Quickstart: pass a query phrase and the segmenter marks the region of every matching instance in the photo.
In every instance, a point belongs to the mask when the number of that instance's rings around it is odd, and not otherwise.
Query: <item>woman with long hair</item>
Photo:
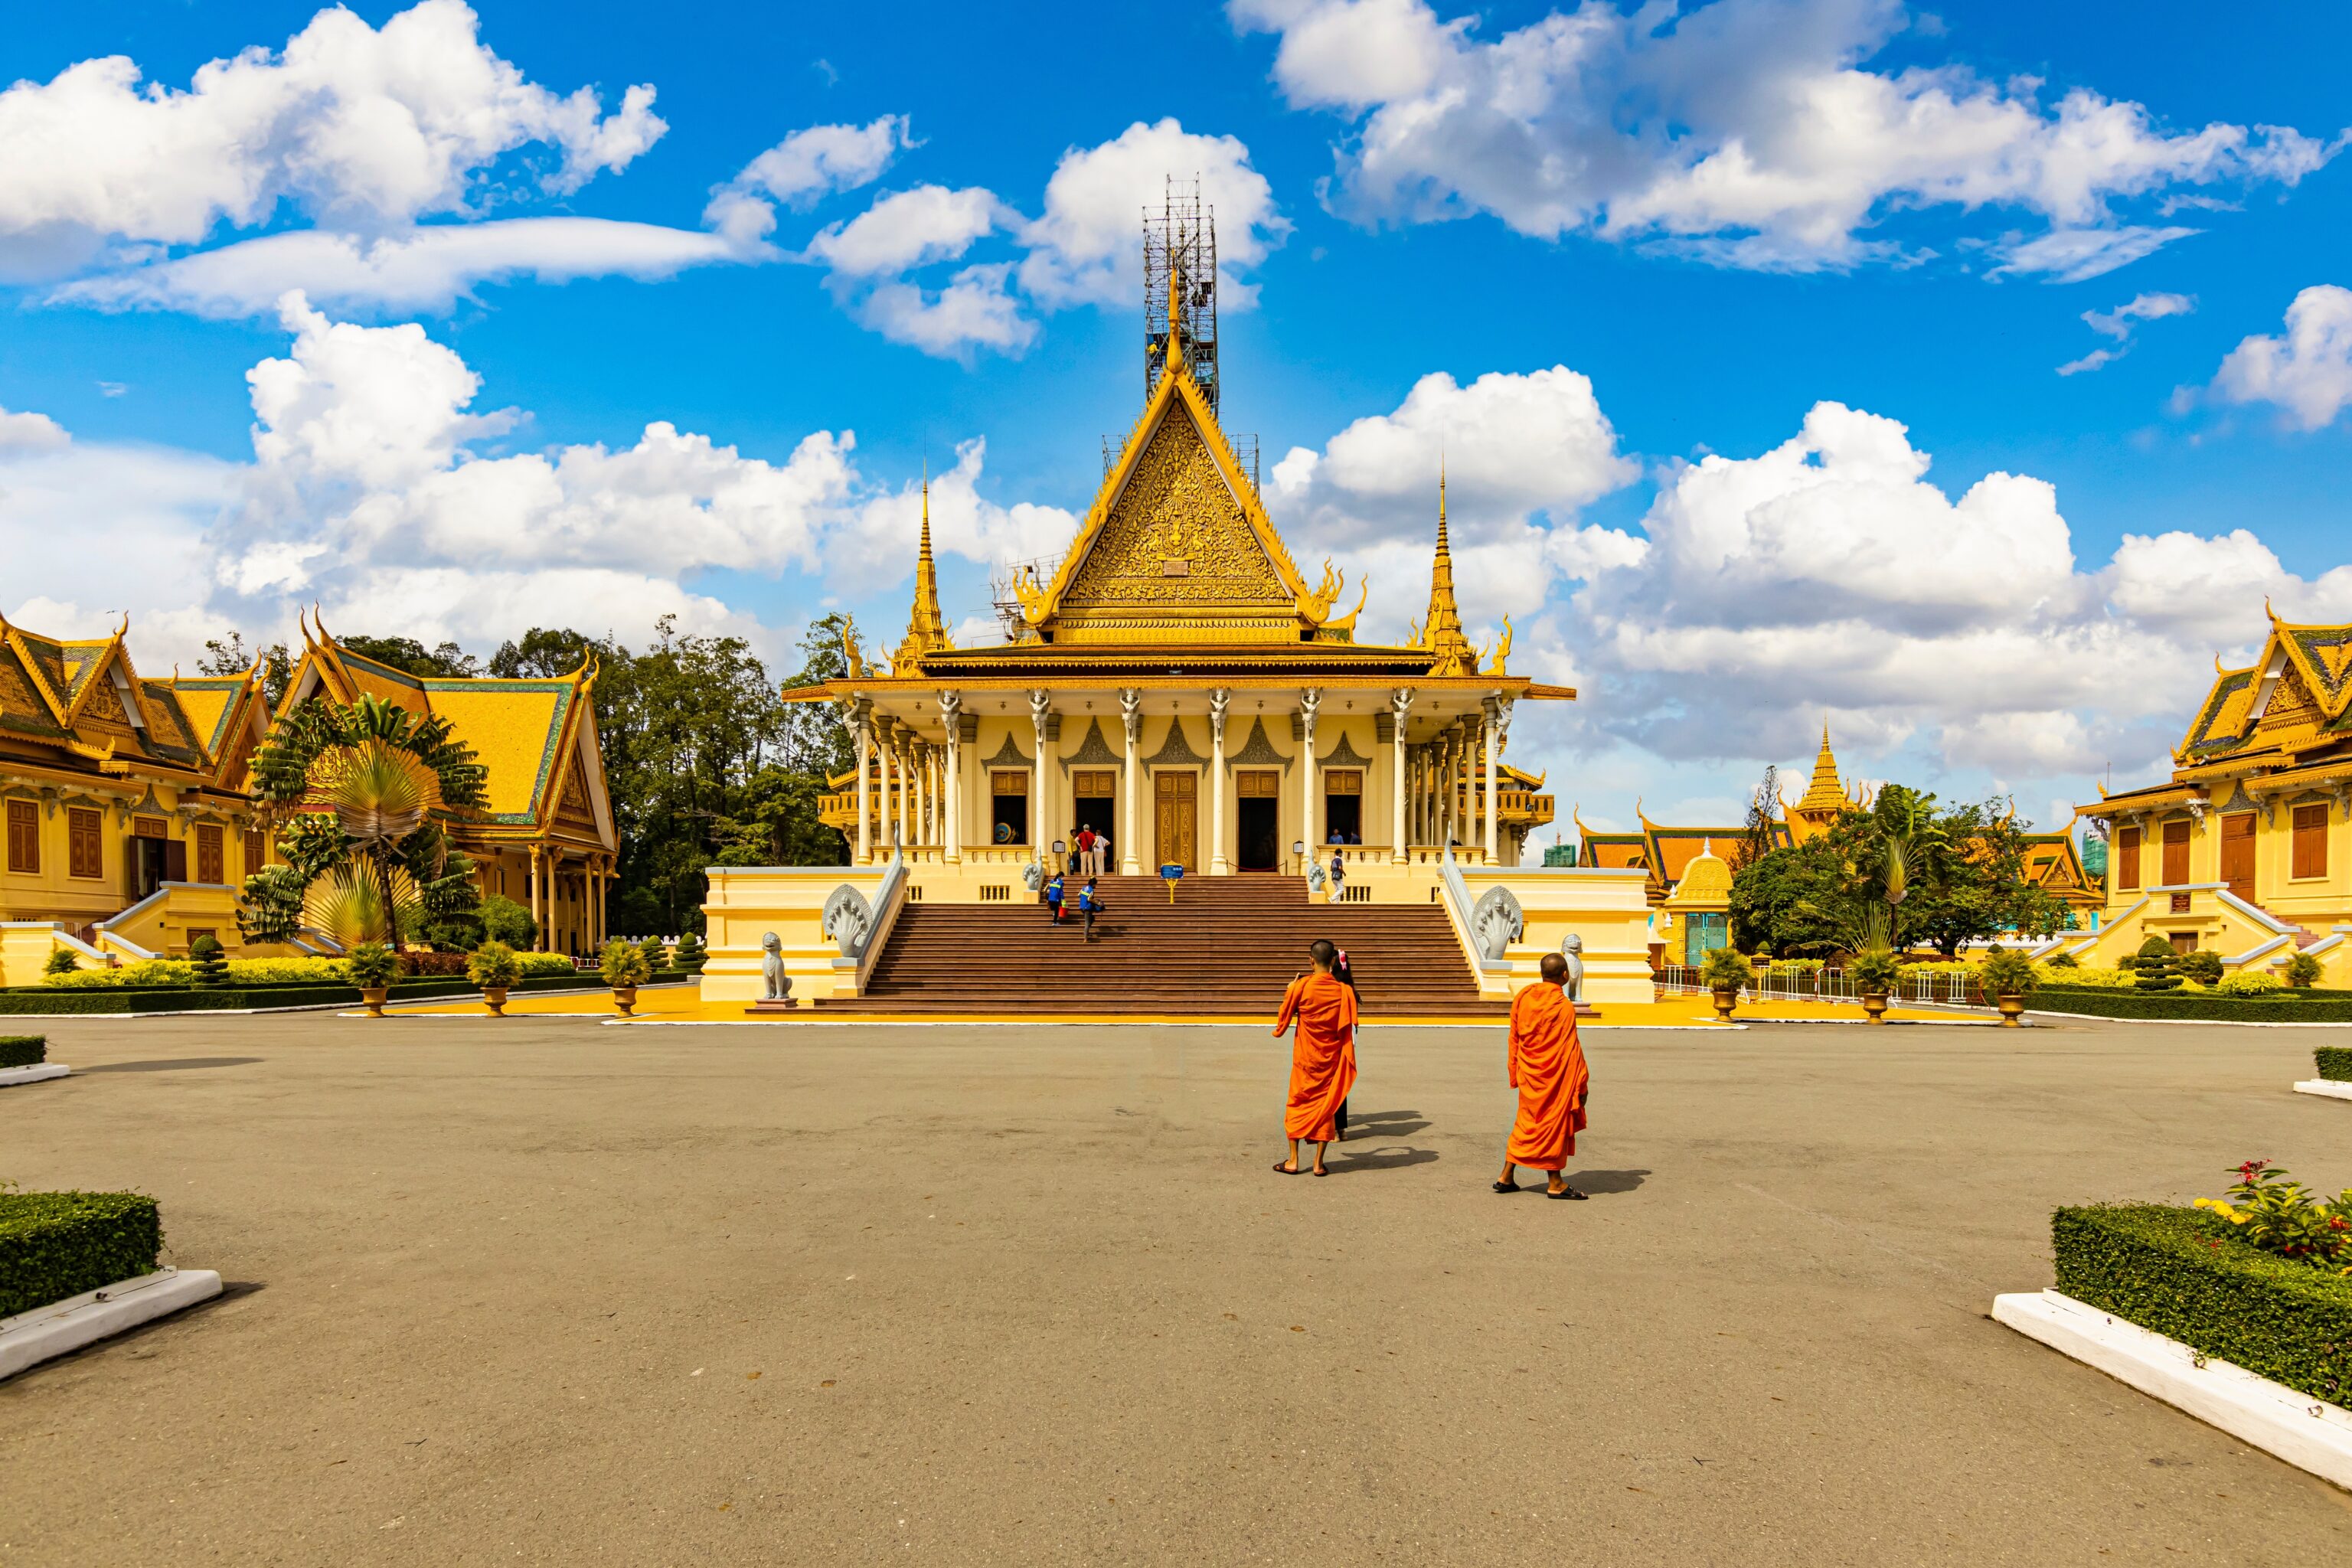
[[[1357,993],[1357,984],[1348,952],[1343,949],[1338,952],[1332,975],[1352,993]],[[1349,1105],[1344,1098],[1333,1120],[1338,1141],[1345,1141]],[[1352,1038],[1358,1042],[1360,1038],[1360,1023],[1352,1030]],[[1361,999],[1358,992],[1360,1008]]]

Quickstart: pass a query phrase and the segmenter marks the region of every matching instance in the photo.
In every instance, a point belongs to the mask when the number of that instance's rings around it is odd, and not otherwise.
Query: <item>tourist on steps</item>
[[[1081,875],[1091,877],[1100,874],[1095,860],[1095,849],[1097,840],[1089,824],[1082,824],[1075,839],[1079,857],[1079,870]]]
[[[1063,876],[1057,868],[1048,879],[1044,887],[1043,895],[1050,911],[1051,922],[1057,925],[1062,922],[1065,897],[1065,884]]]
[[[1353,1037],[1357,1015],[1355,991],[1333,976],[1339,952],[1332,942],[1318,939],[1308,947],[1314,972],[1296,978],[1287,988],[1273,1034],[1278,1037],[1296,1025],[1292,1069],[1285,1115],[1285,1131],[1290,1145],[1288,1157],[1273,1167],[1278,1173],[1299,1174],[1298,1144],[1303,1141],[1315,1143],[1313,1175],[1326,1176],[1325,1150],[1336,1136],[1335,1111],[1349,1095],[1355,1075]]]
[[[1335,847],[1328,870],[1328,902],[1335,904],[1342,900],[1346,876],[1344,852]]]
[[[1083,917],[1085,940],[1088,944],[1095,941],[1094,929],[1096,918],[1104,907],[1097,894],[1094,879],[1089,879],[1081,889],[1078,898],[1078,906]]]
[[[1349,953],[1343,949],[1337,952],[1333,976],[1358,996],[1358,1013],[1360,1016],[1360,998]],[[1349,1119],[1349,1100],[1344,1096],[1334,1117],[1335,1141],[1344,1141]],[[1360,1024],[1351,1029],[1351,1045],[1360,1047]]]
[[[1512,1001],[1507,1057],[1508,1080],[1518,1091],[1517,1109],[1500,1175],[1492,1187],[1496,1194],[1517,1193],[1515,1172],[1519,1163],[1549,1173],[1547,1197],[1581,1201],[1587,1195],[1567,1184],[1561,1173],[1575,1146],[1575,1133],[1587,1124],[1585,1105],[1589,1093],[1589,1075],[1578,1038],[1574,1004],[1566,994],[1567,963],[1562,954],[1550,952],[1542,957],[1539,980],[1523,989]]]

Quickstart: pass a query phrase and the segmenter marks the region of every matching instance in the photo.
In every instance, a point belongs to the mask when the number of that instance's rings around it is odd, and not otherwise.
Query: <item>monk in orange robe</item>
[[[1585,1128],[1589,1075],[1578,1038],[1574,1005],[1565,991],[1566,962],[1559,953],[1547,953],[1540,963],[1540,980],[1519,992],[1512,1004],[1507,1062],[1509,1082],[1519,1091],[1517,1117],[1507,1145],[1506,1160],[1492,1190],[1500,1193],[1517,1192],[1516,1169],[1520,1164],[1549,1173],[1548,1198],[1582,1200],[1588,1195],[1566,1184],[1561,1171],[1574,1151],[1576,1132]]]
[[[1294,980],[1286,991],[1273,1034],[1278,1037],[1296,1024],[1293,1066],[1284,1123],[1291,1152],[1273,1168],[1285,1175],[1300,1173],[1298,1144],[1302,1140],[1315,1144],[1312,1175],[1328,1175],[1324,1161],[1326,1145],[1336,1137],[1335,1116],[1349,1095],[1356,1074],[1354,1036],[1358,1015],[1356,992],[1332,975],[1338,952],[1331,942],[1319,940],[1309,945],[1314,972]]]

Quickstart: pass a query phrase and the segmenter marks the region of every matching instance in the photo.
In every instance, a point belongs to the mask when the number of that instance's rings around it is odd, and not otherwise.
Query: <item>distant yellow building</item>
[[[2156,933],[2181,951],[2210,949],[2232,970],[2273,970],[2300,950],[2320,959],[2328,986],[2352,983],[2352,626],[2289,626],[2273,616],[2258,660],[2243,668],[2221,668],[2178,748],[2170,779],[2086,803],[2076,815],[2105,825],[2109,837],[2105,921],[2096,937],[2066,944],[2084,963],[2109,964]]]

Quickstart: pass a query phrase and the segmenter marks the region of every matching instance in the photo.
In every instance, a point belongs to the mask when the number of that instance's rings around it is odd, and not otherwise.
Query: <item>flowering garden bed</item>
[[[359,989],[347,984],[290,984],[215,989],[170,986],[116,986],[77,988],[26,987],[0,990],[0,1015],[120,1015],[159,1012],[261,1009],[359,1004]],[[479,988],[463,976],[401,980],[389,988],[392,1002],[473,994]],[[593,973],[530,976],[512,987],[517,992],[599,988],[603,983]]]

